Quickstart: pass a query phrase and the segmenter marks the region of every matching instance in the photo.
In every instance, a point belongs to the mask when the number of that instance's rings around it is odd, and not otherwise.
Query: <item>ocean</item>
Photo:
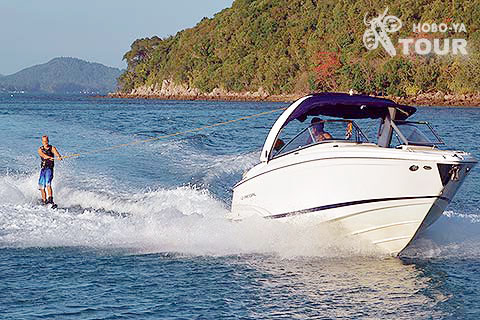
[[[156,137],[288,106],[284,103],[251,102],[177,101],[104,99],[79,96],[0,94],[0,319],[226,319],[477,319],[480,315],[480,166],[475,167],[444,215],[399,257],[384,256],[317,226],[289,226],[282,223],[254,218],[239,222],[229,222],[224,216],[229,212],[233,186],[246,170],[258,163],[260,150],[277,113],[189,134],[71,158],[56,163],[53,190],[59,209],[52,210],[40,205],[37,185],[40,162],[36,152],[45,133],[62,154],[83,153],[119,144]],[[480,128],[480,110],[473,108],[431,108],[419,108],[412,119],[430,121],[450,148],[468,151],[480,158],[477,139]],[[371,137],[376,128],[365,121],[362,125]]]

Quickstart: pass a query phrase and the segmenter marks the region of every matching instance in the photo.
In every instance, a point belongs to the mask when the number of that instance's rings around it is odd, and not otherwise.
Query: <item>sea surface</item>
[[[333,319],[479,319],[480,312],[480,167],[475,168],[443,216],[398,258],[384,256],[315,226],[287,226],[281,223],[254,218],[241,222],[231,222],[224,218],[230,208],[231,188],[247,169],[258,163],[259,153],[269,129],[280,113],[275,113],[181,136],[100,152],[93,151],[111,146],[160,136],[284,107],[284,103],[219,102],[99,99],[82,96],[17,95],[1,94],[0,103],[0,319]],[[479,159],[480,108],[420,108],[412,119],[430,121],[450,148],[470,151]],[[89,152],[80,157],[57,162],[53,187],[59,209],[52,210],[39,205],[38,176],[40,160],[36,152],[43,134],[49,135],[51,143],[64,155]],[[359,121],[370,137],[375,136],[376,124]]]

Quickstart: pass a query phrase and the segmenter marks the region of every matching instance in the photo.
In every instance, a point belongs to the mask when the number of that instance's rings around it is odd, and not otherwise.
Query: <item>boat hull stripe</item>
[[[325,210],[357,205],[372,203],[390,201],[406,200],[423,199],[432,199],[437,198],[449,202],[451,201],[447,198],[439,196],[415,196],[413,197],[404,197],[388,198],[370,199],[353,201],[334,204],[327,205],[306,209],[284,213],[267,216],[264,218],[271,219],[276,219],[294,216]]]

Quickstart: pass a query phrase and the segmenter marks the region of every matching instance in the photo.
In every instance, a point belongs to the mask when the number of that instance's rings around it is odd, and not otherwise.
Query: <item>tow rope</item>
[[[112,150],[134,145],[155,141],[168,138],[186,134],[196,132],[210,128],[216,127],[253,118],[259,117],[265,115],[277,112],[286,110],[288,108],[280,108],[239,118],[200,127],[188,130],[165,135],[151,138],[143,140],[138,140],[127,143],[112,146],[93,150],[80,152],[68,155],[61,157],[62,159],[75,158],[91,154],[94,154]],[[60,160],[57,157],[56,160]]]

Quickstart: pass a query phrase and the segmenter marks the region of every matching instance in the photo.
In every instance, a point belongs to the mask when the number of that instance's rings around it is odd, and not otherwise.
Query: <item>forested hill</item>
[[[129,67],[118,80],[123,92],[127,93],[136,88],[161,86],[163,80],[168,80],[207,92],[217,88],[235,92],[254,91],[261,87],[272,94],[283,94],[324,90],[347,91],[352,88],[362,93],[383,93],[400,96],[437,91],[460,94],[478,92],[480,88],[480,1],[401,0],[394,1],[346,0],[342,1],[300,0],[236,0],[231,7],[218,13],[211,19],[205,18],[192,28],[181,31],[175,35],[164,39],[156,37],[136,40],[124,57]],[[392,58],[381,45],[371,52],[366,49],[362,39],[367,28],[363,21],[366,13],[370,19],[383,13],[388,6],[388,15],[399,16],[404,26],[391,36],[398,53]],[[468,42],[468,55],[402,54],[402,49],[396,41],[400,38],[428,39],[439,38],[465,38]],[[445,33],[413,32],[412,24],[425,23],[464,23],[467,32],[456,33],[450,30]]]
[[[0,89],[11,91],[44,92],[51,93],[78,93],[82,92],[89,93],[105,93],[110,92],[116,88],[117,79],[123,71],[119,69],[105,66],[101,64],[89,62],[80,59],[67,57],[55,58],[44,64],[36,65],[22,70],[14,74],[6,76],[0,77]]]

